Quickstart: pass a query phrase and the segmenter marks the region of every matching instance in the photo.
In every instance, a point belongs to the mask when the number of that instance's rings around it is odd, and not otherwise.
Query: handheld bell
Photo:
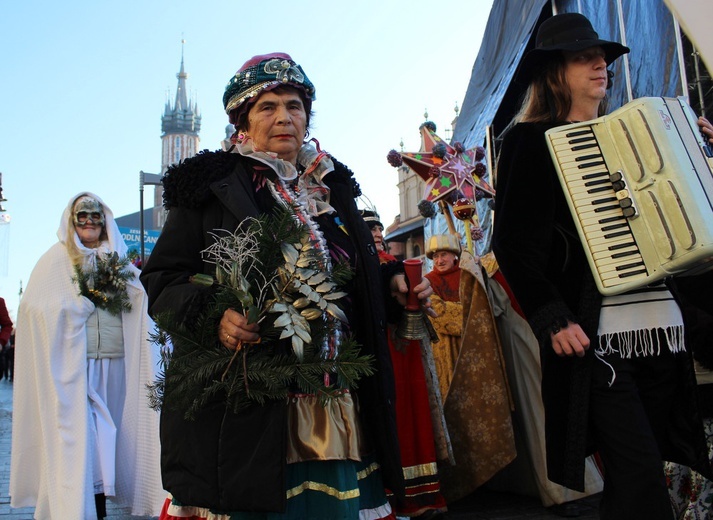
[[[396,337],[409,340],[421,340],[430,337],[429,331],[425,322],[428,319],[421,310],[417,295],[411,290],[422,281],[422,260],[418,259],[408,259],[403,262],[406,277],[408,282],[409,290],[407,301],[401,320],[396,329]]]

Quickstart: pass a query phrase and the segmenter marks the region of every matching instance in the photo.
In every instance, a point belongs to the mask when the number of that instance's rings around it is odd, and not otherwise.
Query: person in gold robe
[[[433,270],[426,274],[433,289],[432,306],[439,316],[431,320],[440,338],[433,348],[446,420],[455,456],[456,465],[443,467],[441,475],[442,491],[448,503],[465,497],[510,463],[516,455],[511,416],[511,399],[502,353],[482,267],[473,255],[461,249],[459,239],[454,235],[433,235],[428,242],[425,255],[435,264]]]

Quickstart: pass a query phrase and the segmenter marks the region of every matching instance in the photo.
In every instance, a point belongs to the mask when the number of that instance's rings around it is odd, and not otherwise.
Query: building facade
[[[418,204],[422,198],[426,183],[406,165],[398,166],[399,213],[392,224],[385,229],[386,239],[390,253],[399,259],[416,258],[421,258],[424,253],[424,233],[423,228],[425,220],[420,214]]]

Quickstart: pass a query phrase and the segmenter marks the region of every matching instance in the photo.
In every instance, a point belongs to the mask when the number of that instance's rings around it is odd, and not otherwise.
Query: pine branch
[[[216,265],[217,289],[195,322],[187,328],[178,317],[168,314],[155,317],[161,332],[156,339],[166,346],[163,372],[149,388],[151,407],[165,407],[183,411],[186,418],[192,419],[210,403],[222,400],[235,412],[256,403],[261,405],[274,400],[283,400],[295,392],[317,395],[323,403],[342,394],[345,389],[355,388],[359,379],[374,373],[372,356],[360,356],[358,344],[349,338],[344,338],[336,347],[337,356],[324,350],[326,336],[335,328],[339,329],[338,319],[347,319],[337,302],[346,294],[339,290],[340,283],[350,280],[353,273],[347,261],[336,262],[330,271],[328,261],[307,235],[307,227],[298,223],[291,208],[277,208],[273,214],[245,220],[236,234],[215,235],[215,243],[203,252],[205,260]],[[261,344],[246,345],[234,361],[235,352],[226,348],[217,337],[219,323],[226,309],[236,309],[260,324]],[[216,284],[208,275],[195,276],[198,283]]]
[[[95,269],[91,271],[84,271],[80,265],[74,265],[75,276],[71,279],[78,285],[80,295],[88,298],[96,307],[104,309],[116,316],[131,310],[130,300],[126,289],[127,283],[135,277],[135,273],[126,269],[130,262],[128,257],[120,257],[116,251],[97,255]]]

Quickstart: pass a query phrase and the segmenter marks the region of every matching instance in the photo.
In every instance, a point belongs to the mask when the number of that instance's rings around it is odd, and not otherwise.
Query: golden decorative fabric
[[[323,406],[315,395],[296,395],[291,397],[288,407],[288,426],[287,463],[320,460],[361,460],[361,447],[363,437],[358,419],[358,406],[354,401],[351,393],[346,392],[339,398],[330,400]]]
[[[452,338],[460,346],[453,359],[454,364],[448,388],[444,395],[444,410],[457,465],[441,468],[442,491],[448,502],[465,497],[515,459],[516,451],[511,416],[512,404],[503,357],[493,314],[481,268],[472,255],[464,251],[460,264],[462,270],[460,288],[463,330],[461,338]],[[434,344],[434,357],[446,358],[441,350],[438,355]],[[445,336],[438,343],[445,342]]]
[[[433,355],[442,399],[446,400],[461,347],[461,336],[463,328],[463,305],[459,302],[444,301],[440,296],[434,294],[431,298],[432,307],[439,316],[431,320],[439,338],[438,342],[432,344]]]
[[[492,251],[487,253],[479,258],[479,262],[485,270],[489,279],[491,277],[498,271],[499,267],[497,261],[493,252]]]
[[[406,480],[413,480],[421,477],[437,475],[438,473],[437,465],[434,461],[434,463],[429,463],[413,466],[407,468],[403,468],[404,476]]]
[[[360,492],[359,488],[345,491],[342,491],[332,486],[320,482],[306,481],[297,486],[287,490],[287,496],[288,500],[308,490],[317,491],[336,498],[339,500],[348,500],[356,498],[360,496]]]
[[[444,335],[461,337],[463,329],[463,305],[459,302],[444,301],[440,296],[434,294],[431,299],[432,305],[438,316],[432,320],[435,329],[439,336]]]

